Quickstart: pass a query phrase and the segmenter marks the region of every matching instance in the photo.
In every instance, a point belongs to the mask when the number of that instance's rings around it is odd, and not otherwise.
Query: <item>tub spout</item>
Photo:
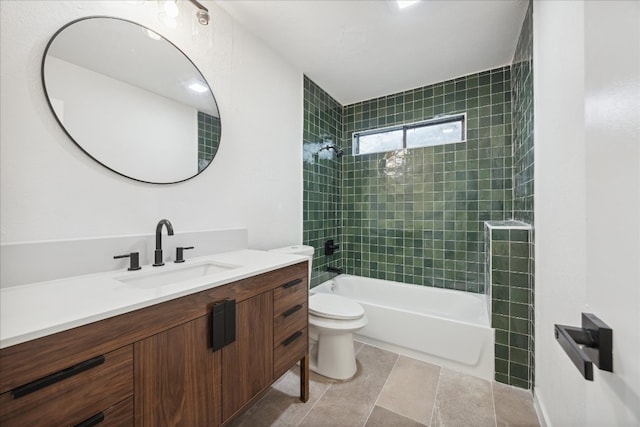
[[[338,274],[343,274],[343,269],[340,267],[327,267],[327,271],[330,272]]]

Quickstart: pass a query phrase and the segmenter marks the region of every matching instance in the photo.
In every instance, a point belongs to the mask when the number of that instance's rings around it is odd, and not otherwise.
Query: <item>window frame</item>
[[[454,144],[467,142],[467,112],[443,116],[435,117],[431,119],[399,125],[354,132],[352,134],[352,151],[354,156],[382,153],[406,149],[411,150],[411,149],[437,146],[442,145]],[[461,122],[462,128],[462,138],[460,141],[432,144],[416,147],[407,147],[407,131],[411,129],[426,127],[454,122]],[[368,152],[366,153],[360,153],[359,140],[360,136],[371,135],[392,132],[398,130],[403,130],[402,143],[402,147],[395,149]]]

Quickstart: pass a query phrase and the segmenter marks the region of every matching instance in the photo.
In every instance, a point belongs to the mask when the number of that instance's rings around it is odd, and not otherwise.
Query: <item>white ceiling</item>
[[[509,64],[512,58],[527,5],[527,0],[423,0],[400,11],[395,0],[231,0],[217,2],[237,20],[313,80],[343,105],[390,94]]]

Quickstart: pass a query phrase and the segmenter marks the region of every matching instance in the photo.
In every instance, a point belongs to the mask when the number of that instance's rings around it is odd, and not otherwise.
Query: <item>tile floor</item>
[[[306,403],[299,402],[299,378],[297,368],[290,371],[277,381],[265,395],[240,418],[233,423],[234,427],[285,426],[364,426],[368,427],[387,426],[399,427],[428,426],[476,427],[489,426],[539,426],[533,405],[531,394],[527,391],[461,374],[441,367],[367,345],[356,343],[357,352],[358,372],[352,380],[347,382],[333,381],[313,373],[310,382],[310,400]]]

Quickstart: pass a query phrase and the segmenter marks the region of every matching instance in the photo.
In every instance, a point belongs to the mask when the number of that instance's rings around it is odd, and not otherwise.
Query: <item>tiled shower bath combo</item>
[[[482,293],[489,292],[485,280],[485,222],[504,221],[514,218],[532,224],[533,170],[532,102],[530,62],[531,48],[531,13],[529,9],[512,66],[503,67],[379,98],[343,106],[308,78],[304,78],[304,243],[315,247],[313,286],[326,280],[327,266],[339,266],[348,274],[404,283]],[[533,233],[527,232],[526,242],[518,242],[517,250],[527,247],[526,256],[517,258],[518,274],[527,275],[528,295],[520,302],[521,290],[516,290],[506,299],[524,312],[505,313],[508,325],[496,329],[496,380],[526,388],[532,386],[533,337],[532,255]],[[352,152],[352,133],[405,124],[466,112],[466,142],[354,156]],[[334,239],[340,248],[334,255],[324,256],[323,245],[327,239]],[[330,151],[317,151],[328,144],[336,144],[344,149],[345,155],[339,158]],[[501,308],[503,299],[491,305]]]

